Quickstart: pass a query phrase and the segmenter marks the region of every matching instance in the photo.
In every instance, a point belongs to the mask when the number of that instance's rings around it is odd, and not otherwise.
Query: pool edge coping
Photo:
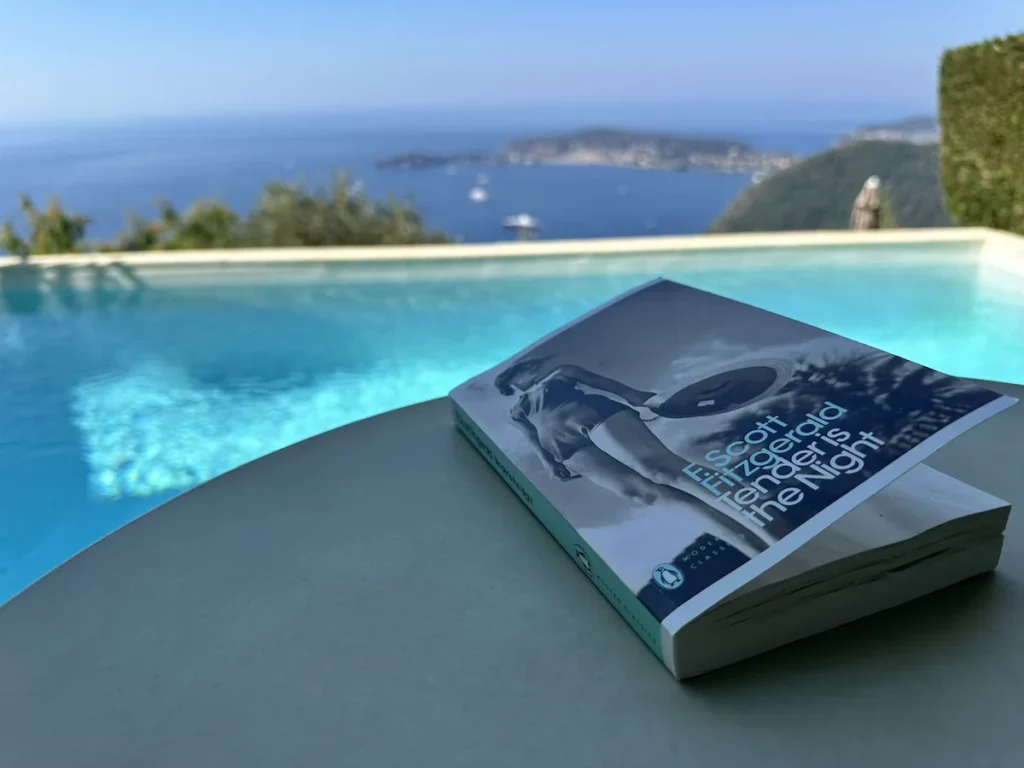
[[[40,267],[88,267],[118,264],[128,266],[207,266],[338,263],[416,262],[542,256],[675,253],[868,245],[872,246],[941,243],[977,244],[986,255],[1000,254],[1013,263],[1014,271],[1024,268],[1014,256],[1024,256],[1024,237],[987,227],[879,230],[868,232],[836,231],[807,231],[776,233],[707,234],[675,236],[456,244],[388,246],[358,246],[142,252],[95,252],[30,257],[28,263]],[[25,264],[16,256],[0,256],[0,269]]]
[[[990,230],[983,242],[980,258],[981,263],[987,267],[992,267],[1002,272],[1007,272],[1019,277],[1024,277],[1024,237],[1012,233],[996,230]]]

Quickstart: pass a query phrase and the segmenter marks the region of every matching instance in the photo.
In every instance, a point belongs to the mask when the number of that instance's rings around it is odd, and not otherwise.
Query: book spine
[[[476,424],[453,399],[454,418],[457,428],[469,440],[537,518],[655,655],[674,673],[674,665],[671,659],[671,644],[667,642],[660,623],[632,591],[596,553],[556,508],[538,490],[535,486]]]

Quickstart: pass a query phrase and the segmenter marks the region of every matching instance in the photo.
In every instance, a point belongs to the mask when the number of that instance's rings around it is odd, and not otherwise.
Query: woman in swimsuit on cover
[[[636,410],[644,406],[656,393],[636,389],[574,365],[559,365],[549,357],[522,359],[498,374],[494,385],[504,396],[521,395],[511,411],[512,419],[553,474],[563,480],[581,476],[635,504],[676,506],[699,516],[706,531],[752,558],[776,539],[739,515],[734,518],[694,494],[696,484],[682,471],[690,463],[675,454],[648,428]]]

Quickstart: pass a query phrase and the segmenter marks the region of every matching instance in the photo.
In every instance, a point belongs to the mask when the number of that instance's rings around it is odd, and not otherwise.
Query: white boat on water
[[[503,221],[503,227],[507,229],[512,229],[521,232],[533,232],[539,228],[539,222],[533,217],[526,213],[506,217]]]
[[[489,198],[487,191],[481,187],[478,186],[471,189],[469,193],[469,199],[475,203],[481,203],[486,202]]]

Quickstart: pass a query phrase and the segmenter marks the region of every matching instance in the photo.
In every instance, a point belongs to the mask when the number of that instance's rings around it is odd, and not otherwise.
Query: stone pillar
[[[850,220],[850,229],[855,230],[864,230],[879,229],[881,225],[881,202],[880,181],[877,176],[871,176],[866,181],[854,202]]]

